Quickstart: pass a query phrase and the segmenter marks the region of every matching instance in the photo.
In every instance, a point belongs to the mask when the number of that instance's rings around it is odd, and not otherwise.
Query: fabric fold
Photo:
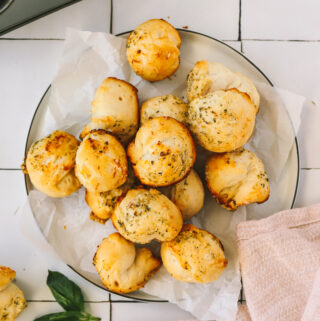
[[[257,221],[250,221],[239,223],[237,227],[237,238],[242,276],[249,313],[253,321],[288,320],[293,321],[297,320],[310,321],[320,320],[320,208],[320,203],[309,207],[283,211],[265,219]],[[238,314],[238,320],[250,320],[243,311],[246,307],[240,307]]]

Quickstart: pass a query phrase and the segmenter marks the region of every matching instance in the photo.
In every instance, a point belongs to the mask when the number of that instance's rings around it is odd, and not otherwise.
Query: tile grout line
[[[239,41],[243,40],[241,38],[241,12],[242,4],[242,0],[239,0],[239,14],[238,29],[238,41]]]
[[[110,293],[108,294],[109,298],[109,321],[112,321],[112,301]]]
[[[242,34],[242,24],[241,26],[242,18],[242,0],[239,0],[239,13],[238,30],[238,41],[240,41],[240,52],[243,53],[243,49]]]
[[[52,41],[50,40],[57,41],[63,41],[66,39],[62,38],[0,38],[0,42],[2,40],[11,40],[15,41],[22,40],[33,40],[40,41],[47,40]]]
[[[21,168],[0,168],[0,172],[1,170],[6,171],[22,171]]]
[[[110,0],[110,20],[109,33],[112,34],[113,34],[113,0]]]

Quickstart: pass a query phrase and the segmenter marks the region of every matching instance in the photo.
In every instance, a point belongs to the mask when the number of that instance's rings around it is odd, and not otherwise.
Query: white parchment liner
[[[163,267],[157,273],[146,285],[142,291],[170,301],[189,311],[200,320],[214,319],[220,321],[230,321],[235,319],[239,294],[241,287],[239,266],[235,233],[237,223],[246,219],[257,219],[270,215],[277,206],[279,193],[272,193],[276,189],[277,181],[286,165],[289,153],[294,142],[294,136],[288,115],[282,101],[297,105],[296,109],[301,109],[303,101],[292,94],[285,92],[278,92],[270,86],[257,84],[261,97],[261,106],[257,117],[254,135],[246,147],[253,151],[263,160],[271,184],[271,197],[265,204],[242,207],[232,214],[221,208],[207,192],[204,207],[198,215],[192,219],[192,223],[213,233],[222,240],[228,262],[228,266],[220,278],[215,282],[206,284],[184,283],[173,279]],[[186,61],[181,56],[181,64],[175,75],[169,79],[155,83],[146,82],[132,72],[127,62],[125,54],[125,40],[105,33],[93,33],[68,29],[66,37],[64,51],[52,84],[52,88],[46,120],[43,126],[42,137],[57,129],[63,129],[75,135],[79,134],[85,124],[89,121],[91,104],[95,92],[104,78],[112,76],[127,80],[138,88],[140,102],[154,96],[171,93],[181,97],[185,97],[186,76],[196,61]],[[103,225],[89,220],[89,209],[84,199],[84,190],[82,189],[66,198],[53,199],[35,190],[30,192],[29,201],[36,220],[42,232],[58,256],[65,262],[83,272],[93,280],[99,280],[92,263],[92,258],[97,246],[105,236],[115,231],[110,221]],[[209,153],[198,147],[196,168],[202,178],[204,173],[204,160]],[[26,205],[22,211],[26,218],[30,209]],[[298,127],[300,118],[294,120]]]

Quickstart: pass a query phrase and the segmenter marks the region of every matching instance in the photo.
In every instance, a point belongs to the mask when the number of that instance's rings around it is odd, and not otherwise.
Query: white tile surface
[[[302,121],[297,135],[298,139],[300,158],[300,168],[320,168],[320,146],[319,142],[320,132],[320,104],[316,105],[309,103],[304,106],[301,116]],[[320,184],[319,189],[320,191]]]
[[[121,0],[114,1],[113,30],[115,34],[133,29],[146,20],[156,18],[163,18],[172,24],[177,28],[181,28],[187,26],[189,30],[200,32],[221,39],[230,40],[234,40],[238,39],[239,1],[227,0],[222,1],[214,0],[203,0],[199,1],[189,0],[180,1],[176,0],[137,0],[133,1]]]
[[[320,104],[320,42],[293,42],[271,41],[243,41],[243,48],[244,54],[256,64],[271,80],[275,85],[315,100]]]
[[[242,39],[291,39],[320,40],[319,0],[307,0],[303,1],[299,0],[267,0],[242,0],[242,17],[241,21],[242,31]]]
[[[295,207],[302,207],[318,203],[320,203],[320,192],[319,194],[320,186],[320,169],[314,169],[312,170],[301,170],[300,175],[300,183],[298,188],[296,201],[295,203]]]
[[[84,30],[93,31],[109,31],[110,23],[110,0],[83,0],[51,14],[4,35],[1,37],[10,38],[64,38],[65,34],[65,29],[68,27]]]
[[[55,302],[29,302],[27,307],[15,321],[29,321],[33,320],[38,317],[51,313],[61,312],[63,311],[59,304]],[[110,321],[109,315],[110,311],[109,303],[91,303],[86,305],[86,310],[94,316],[100,317],[102,321]]]
[[[23,158],[25,143],[30,123],[34,112],[43,94],[52,80],[56,64],[61,54],[63,42],[58,40],[56,41],[48,41],[32,40],[18,41],[0,40],[0,91],[2,116],[0,119],[0,145],[3,151],[0,154],[0,168],[19,168]]]
[[[134,321],[145,321],[149,320],[156,321],[168,321],[187,320],[191,320],[195,318],[189,313],[177,307],[176,305],[168,303],[111,303],[112,315],[112,321],[123,321],[127,320]]]
[[[98,288],[85,280],[79,276],[63,263],[56,260],[35,248],[21,235],[19,227],[19,216],[17,213],[18,208],[25,202],[26,195],[23,175],[21,171],[16,171],[0,170],[0,195],[2,195],[1,201],[0,224],[0,241],[2,245],[0,249],[0,264],[13,268],[17,273],[17,283],[23,290],[28,300],[52,300],[53,298],[46,284],[47,273],[48,269],[60,271],[79,285],[83,291],[84,295],[87,300],[107,301],[109,297],[108,292]]]

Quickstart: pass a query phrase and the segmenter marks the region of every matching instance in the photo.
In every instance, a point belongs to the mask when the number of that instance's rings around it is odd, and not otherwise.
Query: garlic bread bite
[[[104,285],[110,290],[119,293],[127,293],[135,291],[144,286],[149,279],[154,275],[161,265],[160,261],[154,257],[149,249],[145,248],[135,248],[134,244],[124,238],[118,233],[113,233],[103,240],[99,246],[93,259],[93,263]]]
[[[0,264],[0,291],[4,290],[8,285],[16,276],[16,272],[10,268],[5,266],[1,266]],[[1,317],[1,313],[0,315]]]
[[[0,321],[12,321],[16,319],[20,314],[27,306],[27,303],[23,293],[16,285],[11,282],[15,277],[16,273],[15,271],[9,268],[4,266],[0,266]]]
[[[148,190],[140,188],[129,190],[127,194],[117,206],[113,213],[111,218],[114,226],[123,237],[132,242],[143,244],[148,243],[155,239],[161,242],[174,239],[178,234],[182,227],[183,221],[182,214],[175,204],[164,195],[157,190],[153,189]]]
[[[105,79],[97,90],[94,98],[92,102],[91,116],[91,122],[87,125],[85,127],[79,137],[82,139],[93,129],[103,129],[114,134],[122,143],[126,144],[132,139],[137,130],[139,118],[137,89],[126,81],[111,77]]]
[[[181,39],[177,30],[170,24],[166,21],[161,19],[151,19],[138,26],[135,30],[131,32],[127,40],[127,50],[126,52],[128,61],[134,72],[144,79],[151,81],[158,81],[168,77],[174,73],[179,66],[180,61],[179,57],[180,51]]]
[[[228,263],[221,243],[219,239],[212,234],[196,227],[191,224],[185,224],[179,234],[174,240],[161,243],[161,256],[163,264],[170,274],[177,280],[185,282],[191,282],[206,283],[216,281],[220,276],[222,274]]]
[[[196,159],[196,152],[193,140],[187,128],[181,123],[170,117],[158,117],[150,120],[140,127],[135,138],[129,145],[127,151],[128,156],[132,164],[133,168],[135,174],[143,184],[150,186],[155,186],[159,187],[173,184],[183,179],[190,171]]]
[[[142,104],[140,112],[140,120],[141,124],[143,124],[150,119],[163,116],[168,116],[174,118],[182,123],[186,123],[187,105],[183,100],[175,96],[171,95],[162,95],[164,96],[154,97],[149,99]]]
[[[254,153],[245,149],[241,149],[243,150],[211,156],[206,163],[206,180],[208,188],[211,193],[216,199],[219,204],[229,210],[236,210],[239,206],[257,202],[258,203],[263,203],[268,199],[270,191],[269,181],[262,162]]]
[[[32,144],[27,154],[25,165],[26,171],[32,183],[38,190],[47,195],[53,197],[65,197],[78,190],[81,186],[81,185],[74,172],[76,153],[80,142],[72,135],[59,129],[48,136]]]
[[[203,207],[205,194],[204,193],[204,188],[201,180],[196,171],[193,168],[188,175],[181,181],[174,185],[171,190],[171,196],[170,198],[182,212],[184,222],[185,221],[191,219],[194,215],[198,213],[201,209]]]
[[[208,93],[218,90],[236,89],[248,95],[252,101],[258,113],[260,102],[260,96],[253,82],[239,72],[233,72],[222,64],[217,62],[213,63],[206,61],[198,61],[188,75],[187,84],[187,97],[189,102],[196,98],[206,95]]]
[[[83,140],[80,145],[76,155],[76,165],[75,172],[78,178],[88,191],[93,192],[105,192],[116,188],[124,184],[127,178],[128,167],[125,150],[119,141],[112,135],[103,130],[93,130]]]
[[[118,201],[126,194],[128,190],[132,188],[135,182],[135,177],[132,170],[129,169],[127,179],[125,183],[117,188],[111,190],[106,192],[91,192],[86,189],[86,194],[85,198],[88,205],[92,211],[90,215],[92,219],[97,221],[103,223],[110,218],[116,206]]]
[[[248,95],[242,93],[235,89],[228,90],[219,90],[201,97],[193,99],[188,108],[188,122],[189,128],[196,138],[201,146],[210,151],[219,153],[231,151],[243,146],[250,138],[254,129],[256,114],[256,109]]]

